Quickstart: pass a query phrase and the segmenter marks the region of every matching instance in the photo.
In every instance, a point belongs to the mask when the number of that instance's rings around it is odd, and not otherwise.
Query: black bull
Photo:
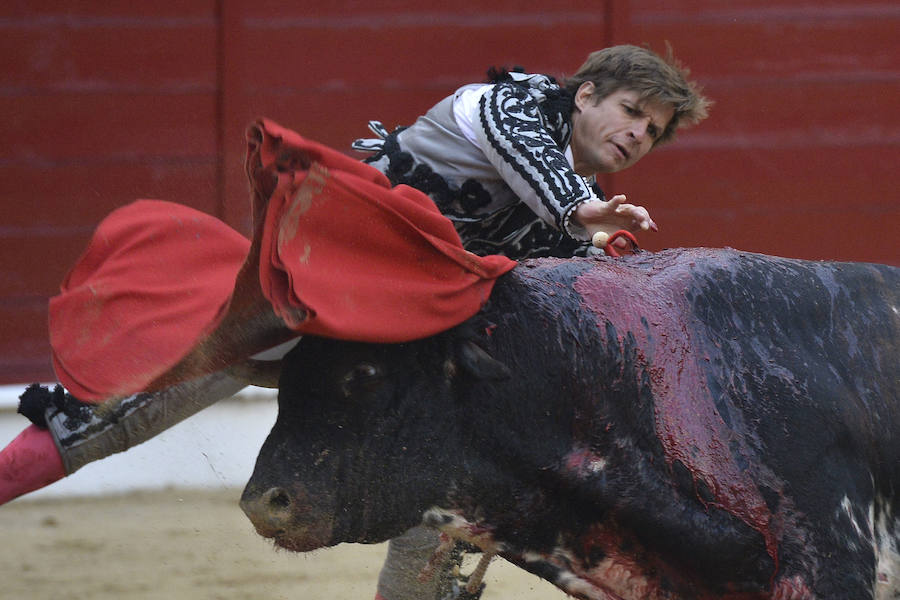
[[[829,599],[898,598],[900,522],[896,491],[900,485],[900,370],[900,269],[878,265],[797,261],[738,252],[695,249],[619,258],[527,261],[499,281],[488,305],[475,318],[448,332],[409,344],[375,345],[306,338],[286,357],[280,383],[279,417],[262,449],[241,504],[259,532],[284,548],[303,551],[344,542],[380,542],[423,521],[502,555],[580,598],[814,598]]]

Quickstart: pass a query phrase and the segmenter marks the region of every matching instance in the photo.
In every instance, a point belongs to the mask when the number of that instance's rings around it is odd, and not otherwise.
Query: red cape
[[[280,317],[279,326],[291,335],[310,334],[368,342],[401,342],[432,335],[462,322],[476,313],[489,296],[495,279],[517,264],[502,256],[478,257],[464,250],[452,225],[425,194],[405,186],[392,187],[379,171],[268,121],[260,121],[249,130],[247,169],[255,195],[251,202],[255,223],[252,243],[219,220],[185,206],[162,201],[141,200],[112,212],[97,228],[87,250],[61,284],[61,294],[51,299],[49,321],[53,363],[60,381],[74,396],[89,402],[141,392],[197,352],[202,341],[214,336],[223,354],[237,359],[256,352],[228,328],[241,319],[235,308],[260,303]],[[239,273],[259,288],[249,293],[237,283]]]

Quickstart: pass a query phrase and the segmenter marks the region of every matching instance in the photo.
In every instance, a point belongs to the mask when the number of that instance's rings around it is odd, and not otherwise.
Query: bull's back
[[[709,363],[708,380],[720,383],[723,402],[760,423],[758,433],[772,452],[781,455],[795,449],[805,437],[810,443],[810,452],[814,456],[825,442],[848,445],[847,452],[864,457],[874,469],[885,467],[894,472],[872,474],[897,483],[900,475],[900,450],[895,433],[900,421],[900,269],[882,265],[801,261],[731,251],[704,253],[708,260],[692,260],[692,282],[688,295],[690,310],[719,357]],[[682,258],[694,259],[689,251]]]
[[[643,405],[634,397],[616,399],[614,410],[634,410],[630,421],[645,430],[637,435],[660,437],[658,417],[662,409],[688,427],[721,427],[717,435],[747,439],[743,453],[749,453],[780,481],[807,481],[813,472],[822,479],[854,480],[847,485],[876,486],[888,490],[900,488],[900,360],[900,269],[884,265],[794,260],[726,249],[675,249],[616,259],[533,260],[514,270],[496,294],[515,298],[532,329],[543,328],[540,336],[576,340],[581,351],[566,353],[583,386],[604,386],[612,375],[608,366],[612,360],[647,373],[645,380],[663,382],[648,394],[654,406]],[[600,370],[592,377],[589,362]],[[690,404],[698,410],[689,419]],[[827,466],[827,459],[844,463]]]
[[[706,375],[714,387],[713,394],[727,396],[736,409],[754,412],[762,401],[780,412],[788,403],[806,410],[826,407],[871,416],[870,422],[896,426],[900,421],[900,270],[886,265],[795,260],[724,249],[677,249],[617,259],[541,259],[528,261],[508,275],[494,296],[507,296],[500,304],[515,302],[529,324],[554,323],[548,334],[574,338],[587,347],[609,333],[601,330],[612,326],[620,337],[630,333],[650,347],[675,338],[682,338],[709,368]]]
[[[679,249],[618,259],[532,260],[513,271],[496,293],[520,300],[528,325],[550,341],[573,339],[579,351],[566,354],[571,374],[585,387],[601,390],[602,418],[613,420],[615,436],[629,435],[643,452],[657,457],[649,465],[663,480],[674,472],[662,466],[680,464],[696,481],[708,484],[715,504],[761,536],[770,557],[796,561],[786,570],[814,573],[811,556],[819,554],[852,567],[842,582],[823,583],[823,590],[860,589],[868,586],[870,571],[852,551],[871,507],[890,509],[892,495],[900,486],[900,371],[897,366],[900,347],[900,269],[881,265],[802,261],[728,250]],[[710,525],[710,537],[679,529],[696,553],[708,542],[711,566],[716,564],[720,531]],[[636,512],[654,516],[650,532],[679,518],[659,507],[643,512],[636,498]],[[697,489],[688,485],[679,511],[692,511]],[[595,436],[611,429],[598,421],[593,427]],[[698,524],[709,516],[708,507],[698,511]],[[592,429],[573,422],[575,432]],[[529,364],[540,370],[539,357]],[[559,361],[545,360],[559,370]],[[558,377],[550,368],[544,376]],[[723,490],[739,490],[731,497]]]

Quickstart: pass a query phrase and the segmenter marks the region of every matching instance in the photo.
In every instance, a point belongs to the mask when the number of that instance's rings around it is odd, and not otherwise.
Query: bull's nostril
[[[267,490],[263,496],[264,503],[274,509],[285,509],[289,507],[291,503],[291,499],[288,493],[284,489],[275,487]]]
[[[241,507],[261,536],[269,538],[278,537],[284,535],[292,519],[292,512],[293,500],[288,490],[278,487],[272,487],[258,495],[253,492],[245,492],[241,500]]]

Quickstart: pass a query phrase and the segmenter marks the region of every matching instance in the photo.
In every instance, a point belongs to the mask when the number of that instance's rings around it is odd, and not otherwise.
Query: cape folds
[[[261,294],[290,331],[367,342],[402,342],[441,332],[473,316],[488,298],[495,279],[517,264],[502,256],[478,257],[464,250],[453,226],[425,194],[406,186],[391,187],[379,171],[267,120],[260,120],[248,130],[247,172],[257,196],[252,203],[255,237],[250,241],[217,219],[186,206],[158,200],[141,200],[114,211],[98,226],[87,249],[63,281],[60,294],[51,299],[49,321],[53,363],[61,383],[78,399],[96,402],[141,391],[160,378],[214,332],[227,342],[228,310],[239,302],[234,284],[239,271],[257,270]]]

